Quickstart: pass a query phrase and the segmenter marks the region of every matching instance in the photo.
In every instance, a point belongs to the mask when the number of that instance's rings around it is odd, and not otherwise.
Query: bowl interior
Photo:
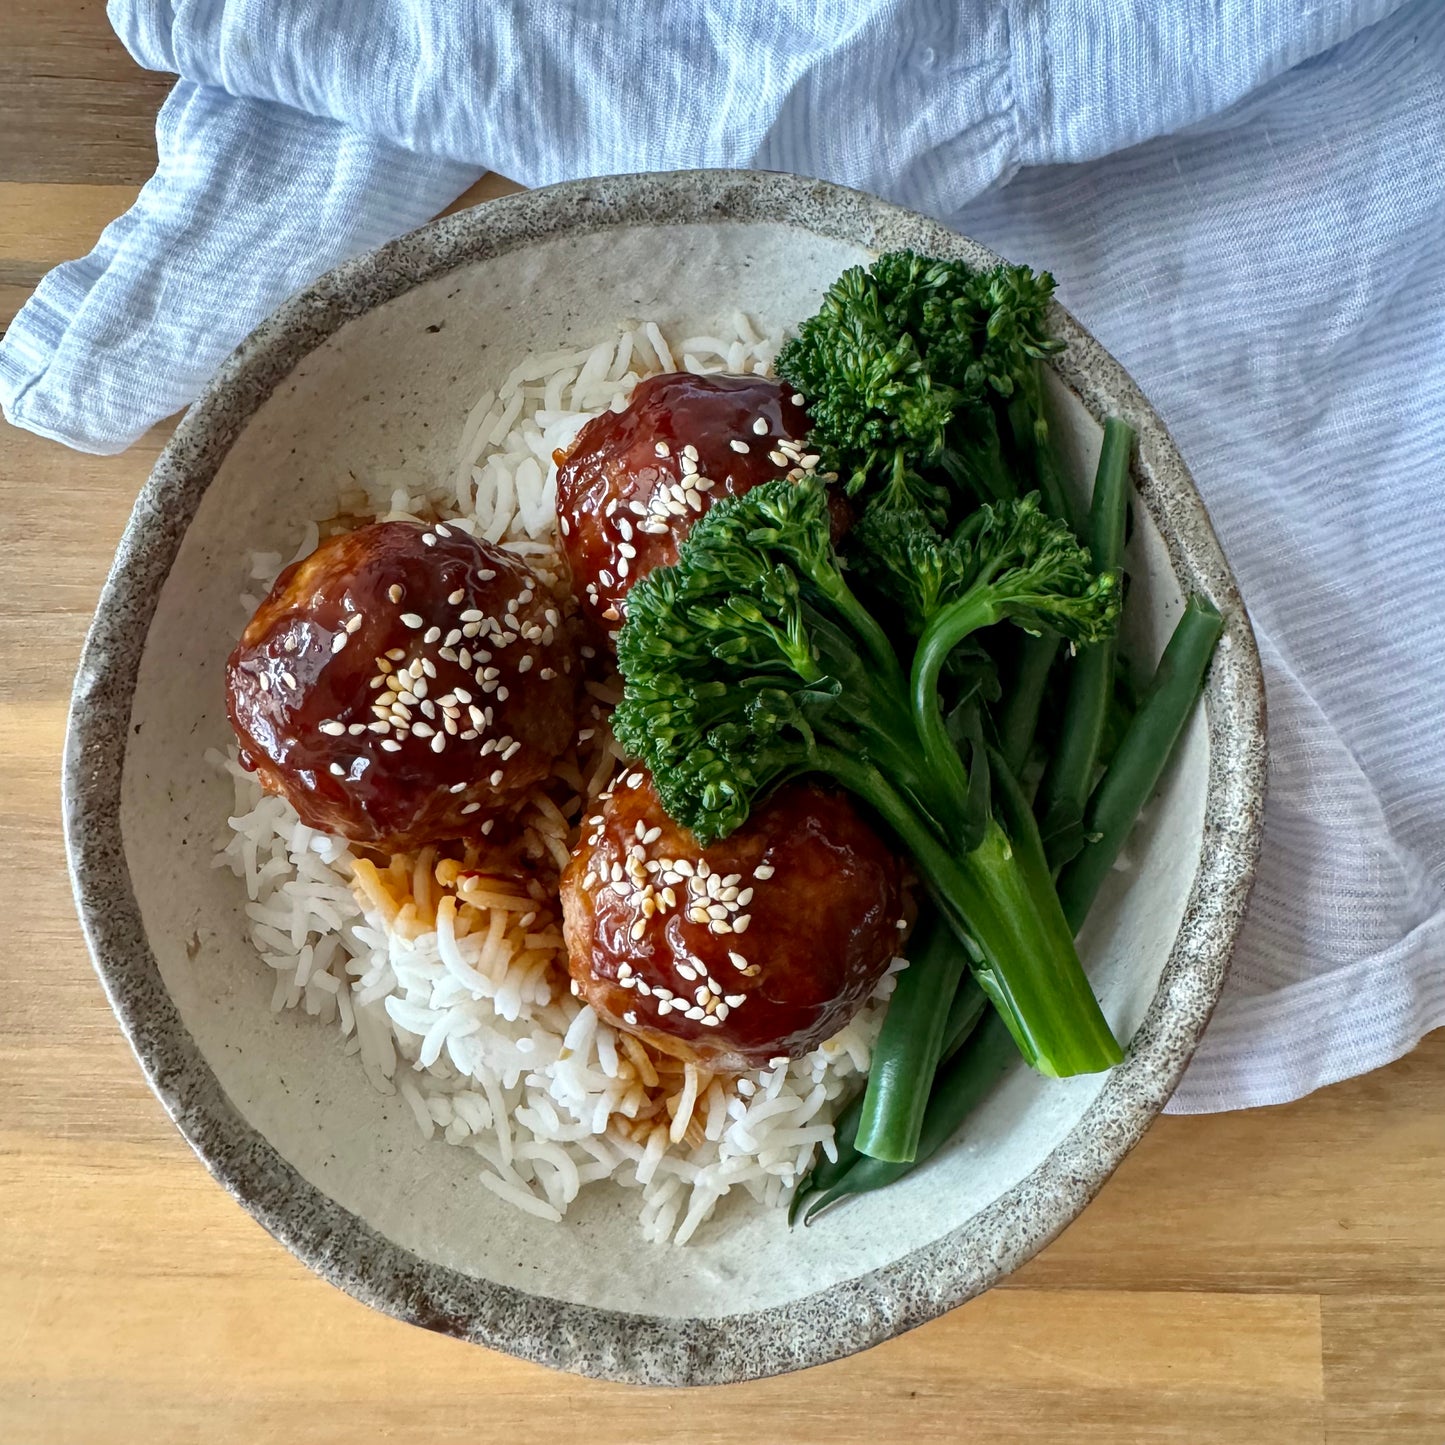
[[[243,884],[211,863],[230,803],[230,784],[203,756],[230,741],[223,703],[223,663],[242,623],[251,549],[292,553],[308,519],[327,514],[346,479],[449,471],[468,407],[528,353],[608,339],[622,320],[657,320],[670,335],[712,331],[741,300],[755,324],[774,334],[812,312],[823,288],[867,251],[778,222],[715,222],[665,226],[636,225],[544,239],[426,282],[349,322],[305,358],[250,419],[208,489],[158,599],[136,686],[121,792],[125,855],[150,946],[181,1019],[235,1107],[305,1179],[385,1236],[432,1263],[565,1301],[667,1317],[723,1315],[786,1303],[883,1265],[954,1230],[1031,1173],[1076,1125],[1104,1086],[1103,1077],[1049,1083],[1016,1068],[943,1155],[903,1183],[809,1229],[789,1232],[781,1213],[730,1200],[686,1249],[651,1248],[635,1234],[635,1201],[610,1188],[587,1190],[560,1227],[521,1215],[479,1185],[471,1152],[420,1138],[406,1103],[374,1093],[333,1027],[270,1008],[271,979],[246,938]],[[1130,854],[1134,863],[1110,881],[1081,945],[1110,1022],[1126,1040],[1145,1018],[1184,915],[1199,860],[1209,774],[1209,736],[1201,709]],[[1125,653],[1146,666],[1155,659],[1183,602],[1167,546],[1146,509],[1137,507],[1129,560],[1134,590]],[[1051,380],[1054,422],[1075,485],[1087,490],[1102,433],[1074,392]]]

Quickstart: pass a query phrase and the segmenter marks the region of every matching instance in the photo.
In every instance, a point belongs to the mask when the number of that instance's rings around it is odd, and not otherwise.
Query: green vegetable
[[[1079,930],[1104,878],[1108,875],[1144,804],[1150,799],[1198,698],[1205,671],[1224,623],[1219,613],[1205,598],[1191,597],[1163,653],[1155,675],[1091,800],[1086,827],[1090,840],[1059,874],[1057,893],[1072,930]]]
[[[1004,758],[1016,776],[1024,773],[1036,736],[1039,716],[1051,671],[1058,655],[1061,639],[1056,633],[1046,632],[1038,635],[1024,637],[1019,649],[1017,671],[998,720],[998,730]]]
[[[855,1145],[862,1154],[903,1163],[913,1158],[933,1077],[941,1054],[949,1001],[955,996],[967,966],[962,946],[942,918],[934,915],[918,923],[909,948],[909,966],[898,978],[871,1061]]]
[[[927,1106],[914,1160],[910,1163],[896,1163],[859,1155],[845,1172],[820,1189],[810,1190],[792,1212],[807,1224],[840,1201],[882,1188],[900,1179],[938,1152],[1003,1074],[1014,1055],[1010,1033],[998,1013],[991,1013],[953,1062],[939,1074]]]
[[[823,471],[838,473],[850,495],[882,499],[887,507],[921,509],[939,528],[945,527],[960,485],[985,502],[1017,497],[1017,468],[1007,450],[1024,451],[1027,470],[1047,490],[1055,481],[1051,468],[1035,465],[1042,414],[1037,361],[1063,348],[1044,328],[1054,278],[1022,266],[999,266],[981,273],[960,262],[899,252],[884,254],[867,270],[852,267],[828,290],[819,311],[779,353],[778,373],[807,396],[813,427],[810,443],[821,456]]]
[[[847,1174],[861,1156],[855,1142],[864,1106],[865,1093],[858,1093],[834,1120],[835,1160],[819,1154],[808,1173],[798,1184],[789,1208],[789,1225],[793,1224],[802,1205],[810,1195],[828,1189]],[[973,1033],[988,1008],[987,998],[971,978],[964,977],[945,1017],[942,1043],[936,1067],[941,1071],[954,1059]]]
[[[1082,649],[1074,661],[1059,740],[1043,779],[1036,805],[1041,819],[1041,831],[1051,865],[1057,867],[1084,846],[1083,815],[1094,784],[1101,741],[1114,685],[1117,639],[1111,634]],[[1134,432],[1127,422],[1112,416],[1106,420],[1089,519],[1089,546],[1093,570],[1103,573],[1116,571],[1121,566],[1126,526],[1129,471]]]
[[[978,951],[977,977],[1032,1066],[1057,1077],[1105,1069],[1122,1057],[1087,982],[1055,898],[1038,899],[1015,862],[1012,842],[992,817],[977,847],[964,851],[957,840],[969,807],[969,775],[948,733],[937,684],[949,652],[972,633],[1007,618],[1091,641],[1113,628],[1118,605],[1116,576],[1095,577],[1065,528],[1041,515],[1033,498],[982,509],[979,523],[954,551],[914,555],[914,539],[902,534],[899,561],[921,610],[932,608],[915,655],[911,684],[904,680],[882,628],[850,591],[830,540],[826,489],[817,478],[769,483],[714,505],[683,541],[677,564],[652,571],[632,588],[617,651],[626,686],[612,723],[624,750],[649,765],[665,811],[706,845],[744,823],[753,804],[787,777],[825,773],[862,798],[909,850],[949,925]]]

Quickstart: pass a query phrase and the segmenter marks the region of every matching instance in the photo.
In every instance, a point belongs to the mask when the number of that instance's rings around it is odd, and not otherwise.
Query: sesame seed
[[[427,532],[422,535],[421,542],[429,547],[434,546],[436,542],[436,537],[433,533]]]
[[[768,455],[770,461],[777,466],[784,467],[788,465],[788,458],[779,451],[771,450]]]
[[[559,519],[560,529],[564,537],[570,536],[570,522],[566,515],[562,515]]]
[[[347,732],[352,736],[359,736],[365,733],[367,725],[359,723],[353,723],[347,728]]]
[[[758,880],[765,881],[773,876],[775,871],[771,865],[761,864],[754,869],[754,877]]]
[[[521,742],[514,740],[501,755],[502,762],[508,761],[521,749]]]
[[[423,637],[424,643],[433,644],[441,640],[442,634],[441,629],[436,626],[431,626],[425,633]]]
[[[758,417],[753,424],[752,429],[755,434],[760,436],[767,435],[769,429],[769,425],[766,419],[762,417]]]
[[[384,733],[390,731],[390,723],[384,720],[378,719],[367,725],[368,729],[374,733]]]
[[[733,932],[740,934],[746,931],[751,921],[751,914],[739,914],[732,921],[731,928]]]
[[[736,900],[739,906],[745,908],[751,903],[754,893],[753,889],[750,887],[736,893]]]
[[[341,736],[346,732],[345,725],[336,721],[329,720],[319,724],[319,731],[331,736]]]
[[[345,771],[339,762],[332,762],[329,766],[329,772],[333,775],[339,777],[344,777]]]
[[[509,690],[505,687],[498,687],[496,694],[498,702],[505,702],[509,695]]]
[[[487,819],[481,826],[480,831],[483,836],[487,836],[491,833],[495,820],[493,819]]]
[[[282,681],[290,688],[294,690],[297,688],[297,683],[293,674],[288,671],[282,674]]]
[[[517,666],[518,673],[525,673],[530,670],[534,662],[534,658],[531,654],[527,654],[520,659]]]
[[[465,600],[466,592],[465,588],[458,588],[448,595],[447,600],[449,604],[454,606],[458,605]]]
[[[684,478],[694,475],[698,472],[698,464],[696,460],[684,457],[681,462],[681,473]]]
[[[478,802],[474,802],[467,803],[461,810],[462,815],[470,815],[480,810],[482,805]]]
[[[671,447],[664,441],[657,441],[654,449],[656,457],[665,458],[671,456]]]
[[[419,615],[413,612],[409,612],[401,614],[400,620],[407,627],[414,630],[419,629],[423,626],[423,618]]]
[[[438,536],[445,538],[449,538],[451,534],[449,530],[445,525],[437,524],[434,530]]]
[[[270,677],[264,673],[258,674],[258,682],[262,692],[269,692],[270,686]]]
[[[740,454],[748,454],[750,450],[749,445],[745,442],[738,439],[732,439],[729,444],[732,450]]]
[[[392,584],[388,589],[388,598],[393,604],[397,604],[401,602],[404,596],[404,590],[399,584]]]
[[[646,925],[646,920],[642,918],[638,918],[632,925],[629,931],[629,935],[632,941],[637,941],[641,939],[645,931]]]
[[[465,791],[467,786],[466,782],[458,782],[450,787],[448,791],[454,795]]]
[[[395,752],[400,750],[400,743],[389,739],[383,739],[380,745],[383,749],[389,752]]]
[[[503,770],[499,768],[492,772],[489,778],[489,784],[494,788],[499,787],[503,780],[504,774]]]
[[[497,574],[495,570],[491,569],[480,569],[477,574],[480,580],[485,581],[490,581],[495,579]]]
[[[434,733],[430,746],[433,753],[438,753],[442,752],[446,744],[446,738],[445,733]]]
[[[430,725],[424,722],[416,722],[413,726],[412,730],[418,737],[428,737],[432,735],[434,730]]]
[[[625,541],[618,544],[618,550],[621,556],[628,559],[635,558],[637,554],[635,546]]]
[[[660,1017],[665,1017],[675,1006],[670,999],[660,998],[657,1005],[657,1012]],[[636,1023],[635,1015],[624,1014],[624,1018],[631,1022]]]
[[[394,648],[388,650],[385,655],[386,658],[394,662],[400,662],[405,658],[406,654],[405,650],[401,648]]]

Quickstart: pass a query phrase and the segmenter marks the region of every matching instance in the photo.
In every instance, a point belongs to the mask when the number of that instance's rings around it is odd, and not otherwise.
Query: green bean
[[[909,966],[899,975],[871,1061],[856,1140],[859,1153],[896,1162],[912,1159],[942,1045],[948,1004],[955,995],[968,964],[964,952],[947,923],[932,910],[919,924],[909,947]]]
[[[937,1078],[925,1115],[914,1162],[897,1164],[861,1155],[848,1171],[829,1186],[810,1195],[801,1213],[805,1225],[844,1199],[887,1187],[933,1156],[944,1145],[1018,1055],[1006,1024],[998,1013],[991,1011],[968,1045]]]
[[[796,1189],[789,1211],[789,1224],[794,1223],[801,1206],[813,1194],[829,1188],[846,1174],[861,1157],[854,1143],[862,1113],[864,1095],[860,1092],[834,1120],[835,1160],[821,1154]],[[971,974],[965,974],[947,1014],[938,1068],[945,1068],[962,1048],[978,1025],[987,1008],[987,999]]]
[[[1083,842],[1082,819],[1094,783],[1101,738],[1113,689],[1117,640],[1110,638],[1084,648],[1073,663],[1059,740],[1044,776],[1036,804],[1050,865],[1056,867],[1078,852]],[[1100,574],[1121,566],[1127,515],[1130,458],[1134,439],[1133,427],[1118,417],[1106,419],[1089,520],[1089,544],[1093,569]]]
[[[1080,853],[1065,866],[1058,879],[1058,895],[1070,927],[1077,932],[1146,802],[1152,795],[1200,694],[1204,673],[1223,626],[1222,617],[1207,600],[1195,595],[1190,599],[1164,651],[1152,681],[1090,803],[1085,829],[1090,838]]]

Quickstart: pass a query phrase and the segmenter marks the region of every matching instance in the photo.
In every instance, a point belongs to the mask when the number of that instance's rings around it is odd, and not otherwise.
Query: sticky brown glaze
[[[817,465],[802,444],[811,424],[788,385],[764,377],[669,373],[641,381],[623,412],[605,412],[585,424],[569,452],[558,457],[557,510],[562,542],[583,611],[606,631],[616,630],[623,617],[623,600],[631,585],[654,568],[676,562],[679,542],[694,522],[720,497],[739,495],[760,484]]]
[[[370,525],[327,539],[309,556],[284,570],[246,628],[227,668],[228,707],[244,766],[255,770],[266,790],[286,796],[306,824],[382,850],[396,851],[477,833],[488,819],[510,810],[548,771],[573,734],[575,691],[573,649],[553,600],[532,571],[514,556],[451,527],[398,521]]]
[[[666,817],[648,775],[639,770],[623,780],[588,823],[562,878],[564,930],[575,991],[616,1026],[684,1058],[698,1058],[719,1069],[737,1070],[808,1052],[841,1029],[866,1000],[900,946],[900,865],[846,796],[805,781],[783,786],[732,836],[705,849]]]

